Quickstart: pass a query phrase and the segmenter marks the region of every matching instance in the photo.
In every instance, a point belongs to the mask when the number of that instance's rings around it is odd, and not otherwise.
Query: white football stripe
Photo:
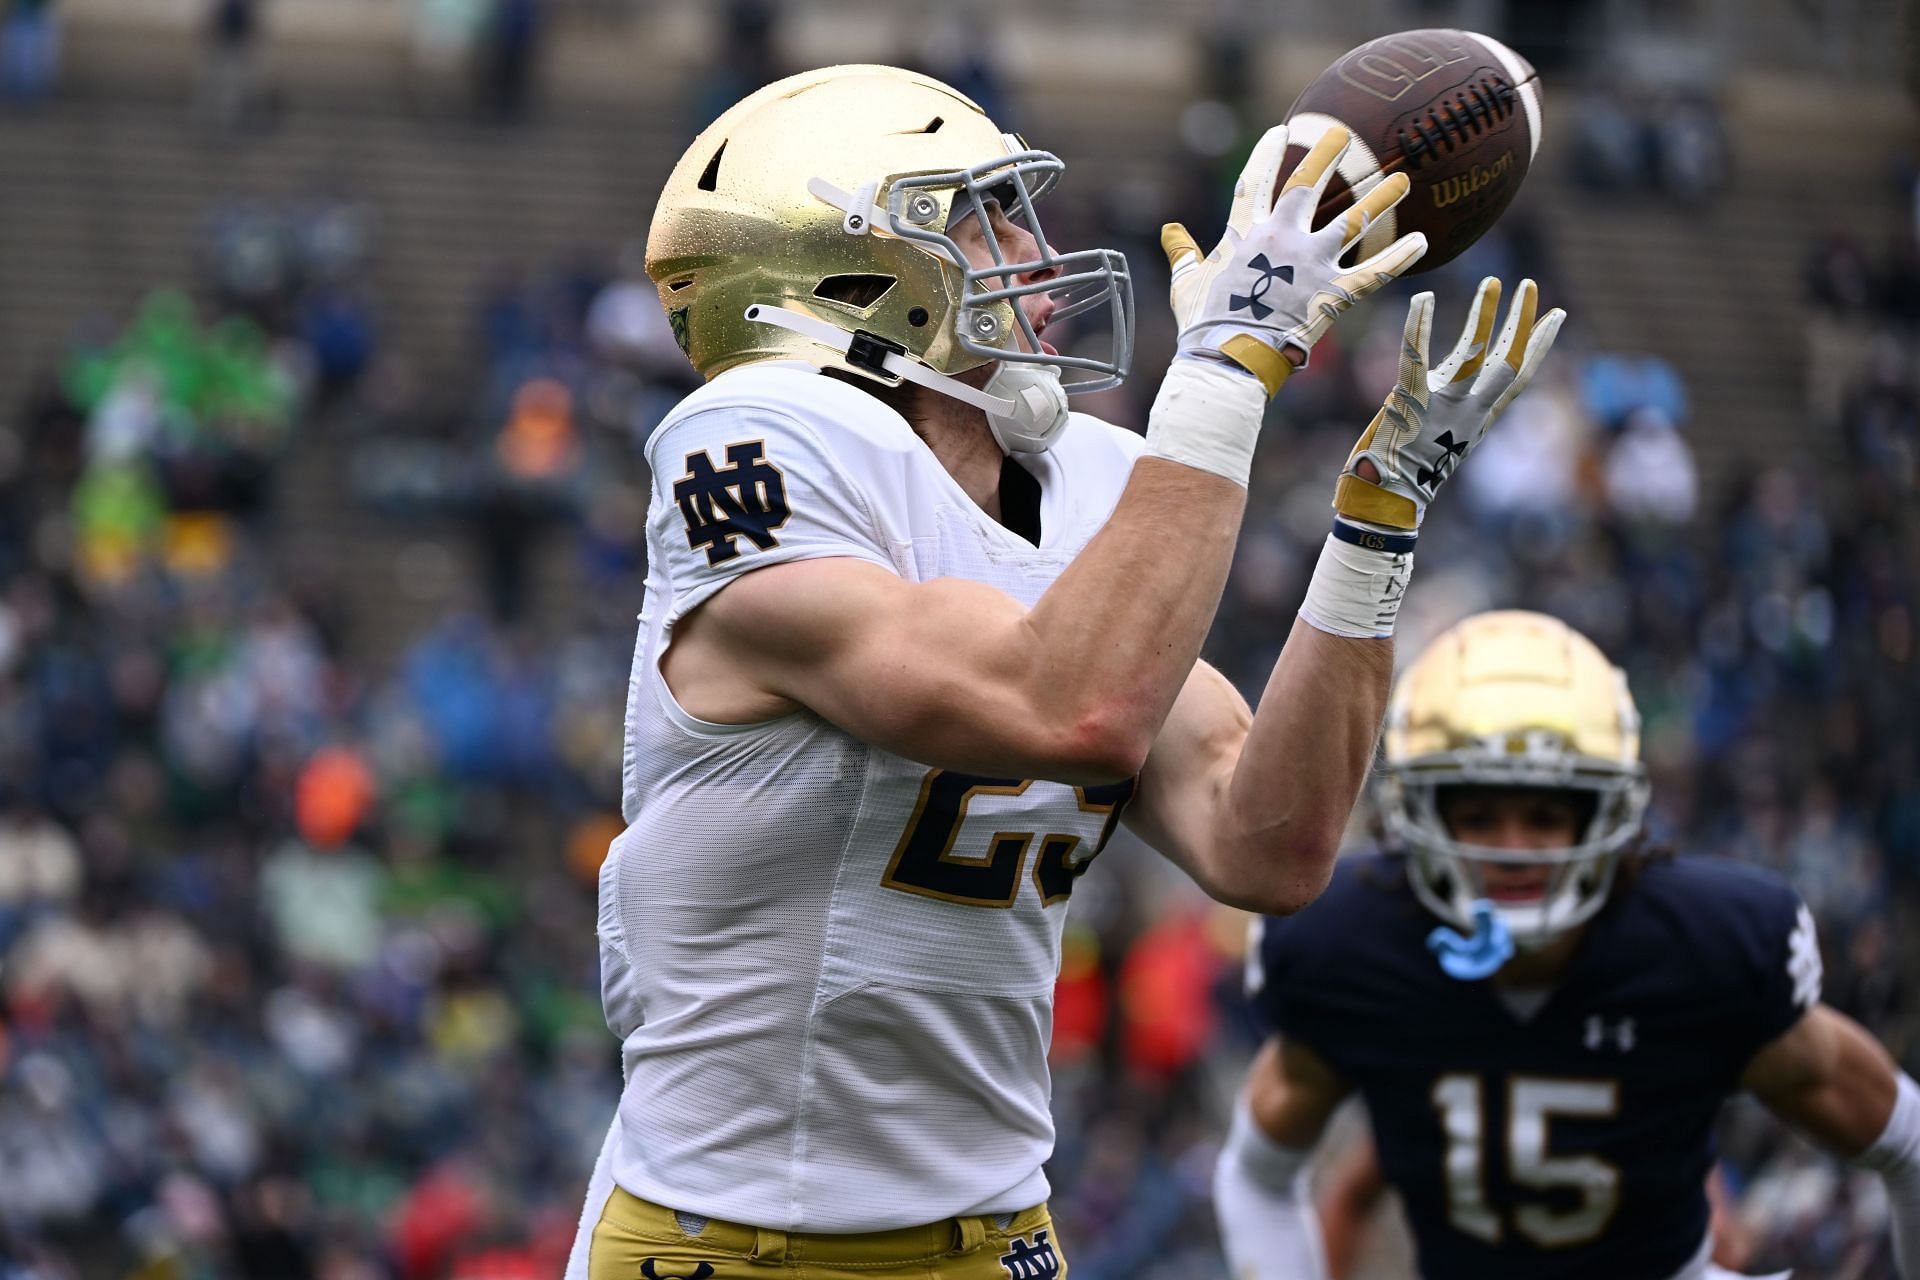
[[[1524,79],[1525,65],[1509,47],[1489,37],[1479,36],[1495,52],[1516,88],[1528,118],[1530,141],[1529,161],[1536,154],[1541,137],[1542,117],[1537,78]]]
[[[1384,176],[1377,155],[1351,126],[1323,113],[1302,112],[1287,120],[1289,145],[1300,145],[1310,150],[1329,128],[1337,125],[1347,129],[1352,138],[1352,143],[1336,166],[1336,171],[1348,184],[1356,201],[1379,183]],[[1397,206],[1378,218],[1359,242],[1359,257],[1370,256],[1387,247],[1397,236]]]

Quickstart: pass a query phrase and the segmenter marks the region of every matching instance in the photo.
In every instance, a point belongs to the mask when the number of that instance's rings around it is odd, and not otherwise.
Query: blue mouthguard
[[[1496,913],[1490,900],[1480,899],[1471,904],[1475,930],[1470,938],[1445,925],[1434,928],[1427,937],[1427,948],[1435,953],[1442,968],[1450,977],[1465,981],[1478,981],[1493,975],[1514,955],[1515,945],[1509,929]]]

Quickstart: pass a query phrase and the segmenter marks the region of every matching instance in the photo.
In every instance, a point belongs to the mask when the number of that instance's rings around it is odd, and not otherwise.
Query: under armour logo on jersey
[[[1432,469],[1422,466],[1417,470],[1415,481],[1417,487],[1427,490],[1445,480],[1471,446],[1467,440],[1455,441],[1450,431],[1442,433],[1434,442],[1443,451]]]
[[[1789,938],[1787,969],[1794,986],[1794,1003],[1801,1008],[1809,1008],[1820,999],[1823,975],[1823,966],[1818,944],[1815,922],[1808,908],[1803,903],[1798,910],[1794,929]]]
[[[1260,272],[1260,276],[1245,295],[1234,294],[1229,296],[1229,309],[1235,311],[1251,308],[1254,320],[1263,321],[1272,313],[1273,308],[1259,301],[1270,289],[1275,278],[1290,285],[1294,278],[1294,268],[1290,265],[1273,266],[1264,253],[1255,256],[1248,264],[1251,268]]]
[[[1601,1015],[1591,1015],[1586,1022],[1584,1044],[1589,1051],[1597,1052],[1609,1044],[1620,1053],[1628,1053],[1634,1048],[1636,1041],[1635,1021],[1632,1017],[1623,1018],[1610,1025]]]
[[[656,1259],[648,1258],[641,1263],[641,1275],[647,1280],[707,1280],[715,1274],[715,1269],[710,1263],[703,1261],[696,1263],[693,1271],[681,1273],[663,1273],[656,1269]]]
[[[782,472],[763,458],[763,441],[749,441],[726,446],[727,467],[716,469],[707,450],[686,454],[687,475],[673,484],[673,495],[686,522],[689,547],[696,549],[705,548],[710,565],[720,565],[741,554],[735,542],[743,537],[762,551],[779,545],[773,533],[785,524],[790,514]]]
[[[1009,1280],[1050,1280],[1060,1273],[1060,1259],[1049,1238],[1049,1231],[1043,1229],[1033,1233],[1031,1241],[1024,1237],[1014,1237],[1009,1252],[1000,1256],[998,1260],[1005,1270]]]

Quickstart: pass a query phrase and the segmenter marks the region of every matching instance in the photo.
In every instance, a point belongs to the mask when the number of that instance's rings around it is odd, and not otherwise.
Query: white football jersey
[[[1133,784],[1095,788],[940,771],[862,742],[809,712],[744,726],[701,722],[678,706],[657,668],[676,621],[743,572],[811,556],[860,558],[914,582],[948,575],[986,583],[1031,606],[1110,516],[1142,443],[1134,434],[1076,414],[1048,453],[1021,459],[1041,485],[1041,545],[1034,546],[981,512],[898,415],[867,393],[805,367],[779,363],[730,371],[685,399],[657,430],[646,449],[655,484],[648,526],[649,576],[627,703],[623,810],[627,824],[600,873],[599,921],[604,1011],[623,1044],[625,1091],[605,1162],[628,1192],[688,1213],[783,1230],[852,1233],[1025,1208],[1045,1200],[1053,1132],[1046,1058],[1063,920],[1074,882],[1111,832]]]

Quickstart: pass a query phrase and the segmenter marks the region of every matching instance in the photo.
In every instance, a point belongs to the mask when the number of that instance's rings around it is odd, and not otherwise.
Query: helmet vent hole
[[[670,282],[667,287],[670,292],[678,292],[690,287],[695,282],[690,278]]]
[[[915,306],[909,311],[907,318],[910,325],[914,327],[922,327],[928,323],[929,315],[925,308]]]
[[[944,124],[944,118],[935,115],[925,126],[917,130],[907,131],[912,134],[929,135],[936,133]]]
[[[814,291],[814,296],[864,310],[876,304],[896,283],[896,277],[877,274],[859,273],[829,276],[820,281]]]
[[[719,148],[715,151],[702,173],[697,184],[698,188],[707,191],[716,191],[720,165],[727,144],[723,141]]]

